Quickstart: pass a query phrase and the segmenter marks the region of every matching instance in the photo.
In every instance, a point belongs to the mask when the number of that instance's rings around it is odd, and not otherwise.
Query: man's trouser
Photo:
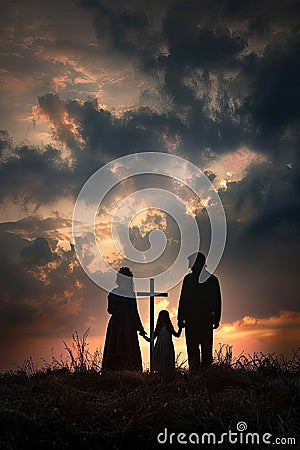
[[[213,330],[212,326],[203,328],[198,326],[197,329],[194,325],[193,327],[186,323],[185,329],[185,333],[189,367],[190,370],[196,370],[200,368],[201,364],[205,366],[211,365],[213,357],[212,358],[213,336]],[[201,347],[201,361],[200,358],[200,345]]]

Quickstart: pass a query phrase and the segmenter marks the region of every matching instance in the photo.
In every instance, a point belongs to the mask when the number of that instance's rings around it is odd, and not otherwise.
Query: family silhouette
[[[133,274],[128,267],[121,267],[118,273],[116,281],[117,287],[108,294],[108,306],[107,311],[111,315],[107,328],[103,357],[102,370],[143,370],[141,354],[138,337],[138,333],[149,342],[153,339],[155,343],[153,353],[153,370],[162,373],[175,372],[175,352],[172,337],[180,337],[183,327],[185,331],[185,336],[189,368],[190,372],[211,365],[213,360],[213,330],[218,328],[221,315],[221,293],[218,278],[206,271],[206,259],[203,253],[198,252],[188,257],[188,265],[192,272],[184,277],[179,301],[177,318],[179,331],[175,331],[168,310],[160,310],[153,336],[148,337],[144,329],[139,315],[133,281]],[[205,282],[199,282],[204,274]]]

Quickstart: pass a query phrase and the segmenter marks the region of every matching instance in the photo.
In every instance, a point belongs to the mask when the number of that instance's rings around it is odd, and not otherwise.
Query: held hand
[[[151,340],[147,335],[147,334],[145,330],[141,330],[139,333],[141,337],[142,336],[147,342],[150,342]]]
[[[182,330],[183,329],[182,326],[178,326],[178,330],[176,334],[175,332],[175,336],[179,338],[181,336]]]
[[[219,322],[218,322],[214,324],[213,325],[213,329],[217,329],[219,326]]]

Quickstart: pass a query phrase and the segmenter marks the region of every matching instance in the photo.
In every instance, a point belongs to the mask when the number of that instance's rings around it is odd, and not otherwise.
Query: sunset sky
[[[62,340],[70,338],[75,329],[81,334],[90,326],[90,349],[103,346],[107,323],[107,293],[94,284],[82,270],[72,246],[72,215],[77,195],[88,178],[103,165],[124,155],[141,152],[162,152],[186,158],[206,173],[222,200],[227,219],[228,235],[224,255],[216,271],[222,289],[223,307],[221,327],[215,334],[215,349],[221,343],[233,345],[234,354],[260,352],[291,352],[300,346],[299,278],[300,110],[300,65],[299,2],[295,0],[221,0],[217,1],[71,0],[12,0],[0,6],[0,198],[1,203],[0,232],[0,319],[1,347],[0,370],[11,369],[31,354],[37,366],[41,365],[40,357],[50,360],[52,346],[58,356],[63,350]],[[130,222],[130,237],[139,250],[148,249],[148,232],[157,227],[164,231],[172,243],[160,264],[165,264],[174,257],[178,235],[175,224],[158,209],[150,209]],[[106,256],[117,266],[122,264],[112,249],[109,222],[116,204],[141,187],[156,185],[155,177],[125,182],[112,193],[98,217],[98,238],[106,247]],[[185,216],[196,218],[204,237],[202,248],[207,253],[207,219],[202,205],[183,187],[170,184],[168,188],[182,198],[186,207]],[[180,284],[170,291],[168,299],[156,299],[156,312],[167,307],[175,326]],[[139,299],[139,309],[145,328],[149,329],[148,300]],[[184,336],[175,342],[176,352],[182,351],[181,360],[185,357]],[[144,364],[149,362],[148,345],[141,340]]]

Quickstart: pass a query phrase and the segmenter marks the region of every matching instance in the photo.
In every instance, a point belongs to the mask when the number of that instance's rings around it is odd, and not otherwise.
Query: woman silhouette
[[[133,275],[128,267],[122,267],[117,274],[117,287],[110,292],[108,296],[108,313],[112,315],[108,324],[103,356],[102,370],[122,370],[122,369],[142,371],[142,361],[137,332],[138,330],[142,336],[146,335],[138,312],[133,282]]]

